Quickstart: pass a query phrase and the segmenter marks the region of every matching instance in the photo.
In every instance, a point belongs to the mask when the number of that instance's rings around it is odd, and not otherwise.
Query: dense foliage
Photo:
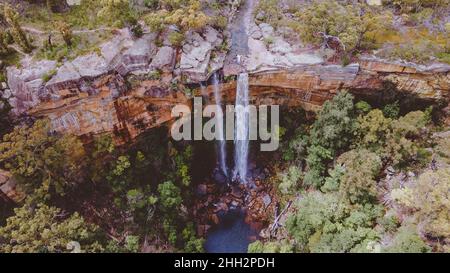
[[[30,207],[26,205],[15,209],[15,215],[7,219],[7,223],[5,227],[0,227],[0,252],[96,252],[103,251],[103,247],[99,241],[103,240],[97,226],[88,223],[77,213],[70,215],[54,207],[49,207],[43,204],[40,204],[35,207]]]
[[[288,214],[288,218],[283,229],[288,234],[276,236],[277,240],[266,239],[252,243],[249,247],[249,252],[415,252],[448,251],[448,180],[448,168],[441,167],[437,170],[427,169],[434,165],[430,152],[430,139],[429,130],[434,130],[431,124],[431,108],[410,112],[400,117],[398,104],[386,104],[380,108],[373,108],[369,103],[362,101],[354,103],[354,98],[346,92],[342,92],[323,105],[312,125],[295,129],[285,128],[288,133],[282,144],[284,156],[286,163],[282,164],[278,180],[279,195],[285,200],[294,200],[294,208]],[[402,173],[411,170],[422,174],[404,182],[401,177]],[[443,157],[438,160],[445,166],[448,156],[441,153]],[[435,150],[441,150],[440,145],[446,145],[444,140],[440,140]],[[391,172],[399,173],[400,177],[392,177]],[[298,126],[288,123],[284,126]]]

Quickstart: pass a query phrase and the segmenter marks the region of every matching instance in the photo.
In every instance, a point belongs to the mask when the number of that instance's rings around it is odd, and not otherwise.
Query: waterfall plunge
[[[218,112],[216,113],[217,117],[217,128],[214,129],[217,130],[216,135],[218,135],[218,160],[220,168],[224,175],[228,177],[228,173],[226,163],[226,142],[224,132],[224,117],[221,104],[221,97],[220,90],[219,81],[217,73],[214,73],[212,79],[212,85],[213,83],[215,101],[217,108]]]
[[[239,180],[245,183],[247,180],[248,156],[249,144],[249,119],[248,106],[249,102],[248,87],[248,73],[241,73],[238,77],[236,94],[235,111],[236,111],[235,116],[235,139],[234,141],[235,145],[234,164],[233,180]]]

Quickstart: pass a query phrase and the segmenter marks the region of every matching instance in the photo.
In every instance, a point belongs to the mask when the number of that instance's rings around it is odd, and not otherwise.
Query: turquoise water
[[[205,245],[205,249],[207,253],[246,253],[248,246],[251,242],[250,237],[257,236],[256,231],[252,230],[250,226],[244,221],[245,217],[245,214],[239,210],[232,210],[219,217],[220,221],[218,225],[211,227],[207,235]]]

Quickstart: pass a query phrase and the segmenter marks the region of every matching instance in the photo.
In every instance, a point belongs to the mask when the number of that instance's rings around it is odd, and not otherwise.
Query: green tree
[[[387,163],[391,163],[395,165],[407,164],[409,162],[416,159],[419,148],[421,131],[429,122],[429,117],[426,112],[418,111],[411,112],[396,120],[392,120],[384,116],[382,111],[375,109],[364,116],[360,116],[357,123],[356,142],[358,146],[365,148],[377,154]]]
[[[67,46],[71,46],[72,45],[73,33],[70,27],[66,22],[60,21],[56,23],[56,27],[57,29],[61,34],[63,39]]]
[[[190,30],[198,30],[213,22],[210,17],[205,14],[201,9],[201,2],[197,0],[181,1],[174,0],[176,1],[164,1],[163,5],[165,8],[149,14],[144,19],[153,31],[160,31],[164,29],[166,25],[175,25],[183,32]]]
[[[341,217],[342,211],[339,207],[339,200],[337,195],[333,194],[322,194],[318,192],[312,192],[307,194],[295,205],[298,209],[297,213],[290,215],[286,223],[286,227],[290,235],[292,235],[296,240],[298,244],[304,248],[307,246],[309,239],[313,234],[320,231],[326,223],[328,223],[335,217]]]
[[[83,168],[85,165],[85,150],[81,141],[75,136],[66,134],[61,135],[52,131],[50,123],[47,119],[35,121],[34,126],[16,126],[12,132],[4,136],[3,141],[0,145],[0,163],[14,175],[19,184],[27,193],[31,194],[35,193],[40,197],[47,197],[52,192],[62,195],[67,191],[83,181]]]
[[[398,119],[392,122],[392,127],[386,138],[385,148],[383,150],[383,157],[386,158],[395,165],[405,164],[412,160],[416,159],[420,143],[419,139],[420,139],[421,130],[430,122],[429,117],[425,112],[419,111],[413,111]]]
[[[204,252],[203,243],[204,245],[204,239],[200,238],[197,238],[196,235],[193,223],[189,222],[183,230],[182,232],[182,236],[184,240],[184,251],[190,253],[200,253]]]
[[[179,188],[172,182],[170,180],[158,185],[158,191],[160,195],[160,200],[162,205],[164,209],[169,210],[174,210],[178,209],[182,202],[181,192]]]
[[[377,187],[377,178],[381,169],[381,159],[376,154],[364,149],[360,149],[358,150],[352,150],[343,154],[338,158],[337,163],[344,167],[344,171],[342,176],[340,179],[339,193],[344,199],[348,200],[352,203],[356,203],[373,202],[376,197],[378,192]]]
[[[385,117],[394,119],[398,118],[400,110],[400,106],[397,100],[396,102],[388,104],[383,107],[383,113]]]
[[[399,228],[398,232],[395,235],[391,243],[383,249],[383,252],[394,253],[423,253],[430,252],[431,248],[420,238],[417,232],[417,227],[413,225],[407,225]]]
[[[6,21],[10,27],[10,32],[12,36],[15,43],[17,44],[27,53],[31,52],[32,48],[31,44],[28,39],[25,33],[21,27],[19,21],[20,16],[9,4],[5,4],[4,7],[4,17]]]
[[[310,135],[311,145],[308,149],[308,155],[306,160],[308,168],[305,174],[305,184],[312,185],[319,187],[323,184],[327,169],[327,165],[336,153],[348,147],[353,139],[354,132],[356,128],[356,122],[353,101],[353,96],[344,91],[336,95],[332,100],[325,102],[319,113],[317,118],[312,127]]]
[[[296,208],[295,212],[289,216],[286,225],[287,232],[297,241],[299,250],[308,252],[371,252],[370,246],[379,240],[379,234],[373,229],[376,223],[376,219],[382,215],[382,207],[369,204],[353,206],[349,206],[341,202],[338,194],[334,193],[323,194],[317,191],[307,193],[295,204]]]
[[[429,170],[420,175],[415,184],[401,189],[396,189],[391,192],[392,198],[402,204],[415,210],[414,214],[422,227],[422,232],[427,235],[438,238],[446,238],[450,237],[450,209],[450,168],[440,168],[436,171]]]
[[[329,35],[337,38],[346,51],[351,51],[355,49],[366,47],[373,40],[374,34],[379,31],[388,28],[392,21],[392,15],[386,11],[382,14],[379,14],[366,5],[350,4],[345,4],[345,1],[326,0],[324,1],[316,1],[309,5],[303,10],[295,14],[302,24],[299,30],[302,37],[306,42],[311,42],[315,44],[319,44],[324,42],[324,36]]]
[[[68,252],[72,251],[91,252],[96,252],[104,250],[100,242],[102,237],[97,226],[86,223],[84,219],[77,213],[69,215],[60,209],[42,204],[38,204],[36,208],[28,207],[28,205],[14,209],[15,215],[8,218],[5,226],[0,228],[0,252]],[[81,249],[71,249],[69,242],[75,242],[74,245],[80,244]]]
[[[262,242],[258,240],[248,245],[248,253],[291,253],[295,252],[295,248],[291,241],[287,241],[289,240],[276,241]]]
[[[282,194],[295,194],[299,187],[299,183],[302,176],[302,174],[301,169],[296,166],[290,166],[286,172],[280,175],[281,182],[278,187]]]
[[[331,100],[325,102],[320,111],[317,118],[312,127],[311,132],[311,141],[313,145],[319,145],[332,151],[333,155],[338,151],[347,147],[351,143],[356,125],[353,100],[353,96],[349,93],[345,91],[341,91]]]
[[[358,145],[366,148],[374,152],[378,152],[383,149],[386,143],[386,139],[390,131],[392,124],[392,120],[384,116],[382,111],[378,109],[374,109],[365,115],[358,117],[357,132],[357,139]]]
[[[330,160],[333,159],[333,155],[332,151],[321,146],[315,145],[311,145],[313,146],[308,147],[308,155],[306,161],[308,168],[305,174],[304,179],[304,183],[307,185],[312,185],[316,187],[316,188],[320,188],[323,184],[325,180],[325,173],[327,169],[327,165]]]

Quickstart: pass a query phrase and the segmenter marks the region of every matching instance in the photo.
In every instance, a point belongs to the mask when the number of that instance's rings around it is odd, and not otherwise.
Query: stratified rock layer
[[[143,81],[135,88],[128,90],[122,76],[116,72],[101,76],[86,83],[86,80],[58,89],[59,99],[38,102],[27,113],[34,116],[51,118],[54,130],[70,132],[79,135],[88,135],[108,132],[113,133],[118,143],[130,141],[147,129],[160,126],[175,119],[171,115],[172,108],[179,104],[191,106],[190,99],[181,91],[168,84],[164,84],[160,81]],[[447,68],[440,66],[422,69],[366,59],[358,64],[352,64],[344,67],[337,65],[307,65],[289,70],[280,70],[253,74],[250,78],[250,98],[252,104],[278,104],[296,107],[300,106],[308,110],[316,110],[327,100],[331,98],[340,90],[344,88],[353,93],[368,96],[377,96],[383,91],[387,82],[393,84],[399,92],[426,100],[449,100],[450,78]],[[223,102],[233,104],[235,99],[236,82],[232,81],[220,85]],[[213,86],[209,86],[202,92],[209,97],[209,101],[214,102]]]

